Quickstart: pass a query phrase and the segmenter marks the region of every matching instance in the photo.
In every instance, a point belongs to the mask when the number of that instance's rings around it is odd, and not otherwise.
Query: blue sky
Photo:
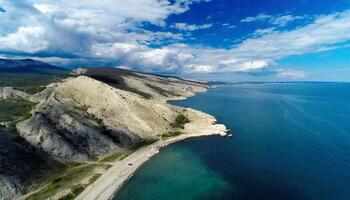
[[[33,58],[59,65],[72,67],[83,66],[102,66],[119,67],[142,71],[177,75],[194,78],[235,81],[313,80],[332,81],[350,81],[350,0],[181,0],[83,0],[79,1],[59,0],[0,0],[0,57],[11,58]]]

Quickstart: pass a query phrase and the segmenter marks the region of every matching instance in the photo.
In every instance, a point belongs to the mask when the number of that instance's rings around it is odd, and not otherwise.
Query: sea
[[[185,140],[164,148],[161,152],[143,165],[115,196],[114,200],[350,200],[350,83],[330,83],[307,82],[303,83],[251,83],[220,86],[182,101],[170,101],[174,105],[193,108],[210,114],[214,116],[231,130],[232,137],[211,136]]]

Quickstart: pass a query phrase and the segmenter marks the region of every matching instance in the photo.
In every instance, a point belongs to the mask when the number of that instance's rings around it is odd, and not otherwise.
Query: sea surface
[[[169,146],[165,148],[148,162],[124,185],[114,200],[248,200],[350,200],[350,83],[285,83],[271,84],[245,84],[225,86],[221,86],[182,101],[174,101],[170,103],[180,106],[194,108],[211,114],[231,129],[233,137],[227,138],[213,136],[186,140]]]

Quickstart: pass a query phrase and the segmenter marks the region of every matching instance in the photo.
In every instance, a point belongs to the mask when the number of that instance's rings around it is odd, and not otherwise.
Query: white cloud
[[[188,68],[189,70],[186,72],[199,73],[208,73],[217,72],[217,68],[215,66],[205,65],[192,65],[188,66]]]
[[[43,27],[37,26],[33,26],[35,27],[19,27],[17,31],[0,38],[0,50],[11,51],[25,51],[31,53],[37,52],[45,49],[48,47],[49,43],[45,38],[45,30]]]
[[[305,73],[303,71],[297,70],[292,70],[278,69],[277,72],[277,77],[281,79],[298,80],[305,78]]]
[[[166,0],[161,1],[155,0],[127,0],[129,1],[121,0],[102,0],[98,1],[94,0],[83,0],[77,1],[63,0],[59,0],[54,3],[61,6],[65,6],[75,11],[84,10],[88,11],[107,15],[113,19],[117,18],[125,20],[126,19],[131,19],[139,21],[146,21],[155,24],[163,24],[165,19],[172,14],[179,14],[185,12],[189,9],[189,5],[196,3],[201,1],[199,0],[176,0],[173,4]],[[46,2],[52,2],[51,0]]]
[[[252,22],[264,20],[272,18],[271,17],[270,15],[262,14],[257,15],[259,16],[253,17],[247,17],[241,20],[241,22]]]
[[[92,46],[91,53],[90,57],[107,58],[114,58],[116,59],[121,58],[127,55],[136,51],[139,51],[147,47],[140,45],[133,44],[127,43],[115,43],[113,44],[95,44]]]
[[[240,71],[244,71],[242,72],[249,71],[253,71],[257,69],[261,69],[266,67],[270,65],[269,61],[263,60],[252,60],[254,61],[250,61],[242,63],[242,65],[239,70]]]
[[[60,9],[56,6],[51,4],[34,4],[34,7],[42,13],[44,14],[48,14],[53,13],[58,11]]]
[[[234,25],[229,24],[231,23],[224,23],[221,25],[227,28],[228,28],[232,29],[237,27]]]
[[[132,68],[128,66],[124,65],[118,65],[120,66],[116,66],[115,68],[126,69],[127,70],[131,70]]]
[[[206,20],[209,20],[213,18],[213,15],[210,15],[206,17]]]
[[[131,66],[135,68],[139,67],[146,71],[155,71],[159,70],[164,71],[175,71],[180,70],[194,58],[193,55],[182,52],[178,49],[174,48],[166,48],[168,47],[154,49],[140,44],[131,44],[115,43],[113,44],[95,45],[91,52],[91,56],[104,59],[109,59],[116,60],[123,63],[123,65]]]
[[[341,43],[350,40],[349,29],[350,31],[350,10],[347,11],[319,17],[313,22],[307,25],[289,31],[273,32],[254,39],[248,39],[243,42],[230,51],[243,56],[258,57],[268,57],[273,59],[277,59],[292,55],[297,55],[305,53],[309,53],[319,51],[326,50],[330,47],[337,47],[339,43]]]
[[[257,60],[253,60],[238,58],[233,58],[235,59],[225,60],[220,62],[220,69],[217,71],[226,72],[248,72],[262,69],[274,64],[274,62],[270,60],[263,60],[265,59]]]
[[[306,18],[305,16],[301,16],[285,15],[279,15],[275,16],[269,15],[263,13],[253,17],[247,17],[241,20],[241,22],[247,23],[254,22],[265,22],[274,25],[282,27],[286,25],[291,22],[298,20],[301,20]]]
[[[127,1],[121,0],[83,0],[79,1],[61,0],[54,1],[48,0],[34,1],[36,0],[14,0],[10,1],[0,0],[0,4],[6,7],[6,15],[2,16],[2,30],[0,30],[0,37],[5,38],[13,37],[21,27],[41,27],[40,37],[46,38],[45,45],[38,46],[38,41],[33,41],[33,48],[29,48],[27,44],[23,49],[16,47],[17,43],[9,42],[3,48],[10,50],[16,49],[20,50],[24,53],[33,53],[45,50],[52,52],[69,53],[83,57],[87,56],[86,55],[95,44],[112,43],[118,42],[125,43],[140,43],[144,44],[159,43],[163,40],[182,40],[182,35],[169,32],[151,32],[138,27],[144,22],[151,23],[160,26],[165,26],[164,20],[173,14],[179,14],[187,11],[191,4],[208,0],[176,0],[171,2],[167,0],[131,0]],[[37,36],[32,39],[37,40]]]
[[[192,24],[180,23],[176,23],[170,27],[183,31],[194,31],[202,29],[206,29],[211,28],[213,24],[212,23],[199,25]]]
[[[270,34],[274,32],[275,30],[275,28],[268,28],[266,29],[259,29],[255,30],[254,34],[253,35],[261,36],[266,34]]]
[[[280,16],[272,19],[271,22],[274,25],[280,26],[284,26],[291,22],[298,20],[301,20],[305,18],[304,16],[300,16],[286,15],[282,15],[284,16]]]

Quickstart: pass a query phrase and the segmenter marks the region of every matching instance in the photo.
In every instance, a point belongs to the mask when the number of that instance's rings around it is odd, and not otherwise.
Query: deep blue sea
[[[256,200],[350,200],[350,83],[307,83],[248,84],[221,86],[199,94],[186,100],[170,102],[176,105],[197,109],[213,115],[222,123],[232,130],[233,137],[229,138],[215,137],[210,137],[191,139],[167,147],[143,166],[122,188],[115,199],[122,200]]]

